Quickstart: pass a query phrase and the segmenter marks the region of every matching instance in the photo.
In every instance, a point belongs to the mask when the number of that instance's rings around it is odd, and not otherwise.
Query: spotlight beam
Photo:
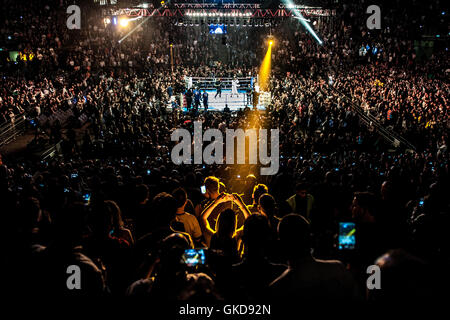
[[[286,6],[286,7],[291,9],[293,14],[294,14],[294,18],[295,18],[300,21],[300,22],[315,39],[322,46],[323,42],[308,23],[309,20],[305,19],[304,17],[299,10],[295,7],[294,3],[290,0],[282,0],[282,1]]]
[[[300,17],[294,16],[293,18],[297,19],[298,20],[302,20],[308,22],[312,21],[309,19],[303,18],[305,17]]]
[[[261,91],[267,91],[269,87],[270,76],[271,68],[271,62],[272,50],[273,40],[270,40],[268,48],[266,52],[266,54],[260,68],[259,75],[259,86]]]
[[[144,20],[129,32],[121,39],[118,42],[119,44],[129,36],[143,24],[149,20],[150,16],[147,16]],[[158,8],[158,10],[165,5],[165,1],[161,1],[161,7]],[[132,20],[134,20],[133,18]]]
[[[148,21],[148,20],[150,17],[151,16],[147,16],[145,19],[129,32],[121,39],[118,42],[119,44],[129,36],[143,24]]]

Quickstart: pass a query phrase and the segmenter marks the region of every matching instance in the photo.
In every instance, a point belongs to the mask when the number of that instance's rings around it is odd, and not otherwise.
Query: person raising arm
[[[210,223],[208,219],[213,211],[221,204],[229,202],[234,205],[234,202],[243,213],[245,220],[251,214],[247,207],[240,196],[236,194],[227,194],[225,193],[220,195],[206,208],[204,210],[201,215],[201,220],[204,227],[204,236],[209,247],[211,237],[217,232],[217,225],[212,228]],[[235,228],[235,235],[238,239],[242,236],[243,227],[237,230]]]

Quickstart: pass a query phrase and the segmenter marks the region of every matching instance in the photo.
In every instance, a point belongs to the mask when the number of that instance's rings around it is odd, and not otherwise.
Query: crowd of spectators
[[[450,260],[448,243],[449,197],[448,130],[450,126],[447,98],[449,87],[445,74],[449,56],[436,50],[430,59],[421,61],[414,52],[412,26],[402,24],[371,35],[361,28],[366,24],[354,18],[358,5],[346,7],[329,23],[319,21],[315,27],[325,43],[321,46],[295,22],[285,22],[274,31],[275,42],[270,83],[272,102],[264,113],[247,107],[235,113],[184,111],[179,97],[185,92],[184,76],[213,76],[256,75],[266,48],[266,29],[231,29],[226,44],[199,29],[175,26],[169,19],[157,17],[122,42],[118,42],[128,31],[104,24],[99,14],[83,18],[87,26],[79,31],[65,29],[65,20],[57,13],[64,9],[65,1],[37,1],[25,8],[18,2],[10,1],[11,17],[0,30],[3,42],[10,33],[21,51],[35,54],[35,59],[7,67],[0,81],[0,121],[6,123],[20,113],[30,119],[70,109],[76,117],[86,113],[90,125],[77,135],[72,126],[62,138],[60,158],[43,161],[5,156],[0,161],[0,196],[3,212],[5,253],[6,285],[12,293],[36,295],[136,295],[162,299],[204,300],[241,299],[256,301],[263,299],[383,300],[434,297]],[[259,165],[175,165],[171,160],[171,133],[179,127],[193,131],[193,121],[202,121],[203,129],[280,128],[280,170],[275,176],[258,176]],[[416,150],[388,145],[373,126],[360,121],[355,105],[410,141]],[[349,252],[336,247],[339,222],[352,221],[356,224],[357,248]],[[383,272],[383,290],[366,291],[367,265],[378,264]],[[193,248],[206,248],[206,264],[194,267],[181,262],[184,251]],[[82,271],[82,290],[67,290],[67,265],[78,265]],[[171,64],[169,44],[173,44],[174,68]],[[42,123],[43,129],[53,129]]]

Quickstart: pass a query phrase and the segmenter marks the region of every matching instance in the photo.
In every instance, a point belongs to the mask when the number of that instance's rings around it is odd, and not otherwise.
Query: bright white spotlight
[[[128,26],[129,21],[128,20],[127,18],[121,18],[119,21],[120,26],[124,27]]]
[[[297,18],[314,38],[315,38],[317,42],[322,46],[323,42],[314,31],[298,9],[295,8],[295,6],[291,0],[282,0],[286,7],[291,9],[295,19],[296,18]]]
[[[104,21],[105,24],[110,24],[111,22],[110,18],[105,18]]]

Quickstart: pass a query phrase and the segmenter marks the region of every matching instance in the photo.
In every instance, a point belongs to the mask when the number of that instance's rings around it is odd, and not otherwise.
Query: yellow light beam
[[[351,235],[355,234],[356,230],[354,227],[347,235],[348,236],[353,236]]]
[[[272,48],[273,42],[271,39],[269,42],[269,46],[267,50],[266,54],[261,66],[259,73],[259,86],[261,91],[267,91],[269,87],[270,74],[271,70],[271,62]]]

